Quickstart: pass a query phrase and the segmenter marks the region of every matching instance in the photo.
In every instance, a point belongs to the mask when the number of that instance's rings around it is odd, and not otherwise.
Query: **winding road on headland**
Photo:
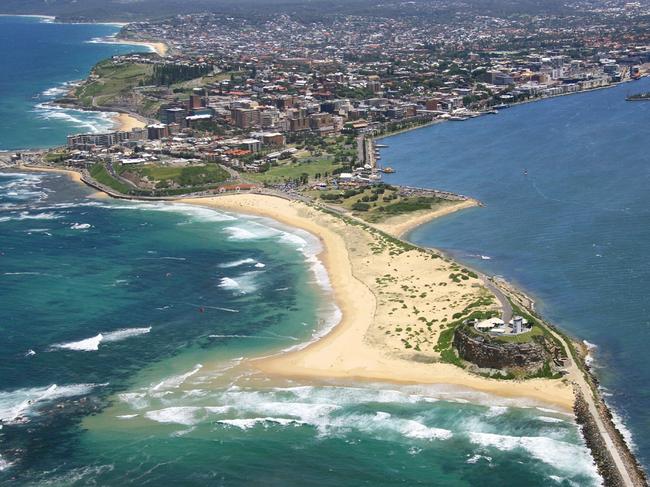
[[[509,323],[513,316],[513,310],[512,305],[510,301],[501,290],[501,289],[492,282],[486,275],[479,273],[479,275],[485,285],[496,297],[499,301],[502,309],[502,319],[505,323]]]

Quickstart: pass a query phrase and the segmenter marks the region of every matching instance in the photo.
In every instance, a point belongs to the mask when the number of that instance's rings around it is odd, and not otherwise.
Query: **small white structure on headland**
[[[524,318],[520,316],[514,316],[512,320],[509,323],[511,327],[511,333],[516,334],[520,334],[524,332],[529,331],[531,327],[528,326],[528,321]]]
[[[502,327],[505,325],[504,321],[497,317],[493,317],[479,322],[475,324],[475,328],[480,331],[492,331],[496,327]]]
[[[482,332],[488,332],[492,334],[505,335],[516,335],[528,332],[532,329],[527,320],[520,316],[514,316],[507,325],[502,319],[495,317],[489,318],[474,324],[475,330]]]

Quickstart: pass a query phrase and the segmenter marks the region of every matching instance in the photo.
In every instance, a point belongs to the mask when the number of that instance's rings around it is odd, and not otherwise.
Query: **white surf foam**
[[[67,94],[70,89],[75,86],[79,85],[81,83],[78,81],[68,81],[62,83],[58,85],[47,89],[42,92],[41,96],[48,98],[56,98],[62,95]]]
[[[224,277],[220,279],[219,287],[223,289],[233,291],[238,294],[247,294],[255,292],[258,287],[256,280],[257,276],[263,271],[251,271],[240,275],[235,278],[228,277]]]
[[[107,112],[94,112],[68,108],[61,107],[48,102],[38,104],[33,110],[39,118],[46,121],[54,119],[63,121],[72,125],[76,128],[93,133],[99,133],[111,130],[115,126],[114,117],[117,113]]]
[[[121,329],[109,332],[103,334],[104,339],[102,340],[105,342],[114,342],[123,340],[131,337],[150,333],[152,327],[148,327],[134,328]]]
[[[574,475],[581,474],[587,474],[598,477],[589,452],[585,447],[544,437],[516,437],[489,433],[469,432],[469,438],[471,442],[485,447],[492,447],[502,451],[511,451],[517,449],[524,450],[533,457],[549,465]]]
[[[537,416],[536,419],[543,422],[550,423],[562,423],[565,421],[563,419],[547,416]]]
[[[62,386],[54,384],[46,387],[27,388],[10,391],[0,391],[0,420],[6,423],[10,423],[15,421],[21,417],[31,414],[37,405],[61,398],[78,396],[87,394],[99,385],[95,384],[77,384]]]
[[[508,408],[504,406],[491,406],[486,413],[485,416],[490,417],[494,417],[499,416],[505,414],[508,410]]]
[[[419,422],[413,420],[403,419],[397,422],[397,431],[407,437],[418,439],[438,439],[443,440],[450,439],[453,435],[450,430],[433,427],[429,427]]]
[[[51,212],[30,213],[28,212],[21,212],[16,216],[10,217],[11,219],[19,221],[24,220],[52,220],[59,219],[63,217],[63,215],[58,214]]]
[[[13,466],[13,463],[6,460],[0,455],[0,472],[4,471],[8,469],[12,466]]]
[[[238,290],[240,286],[238,282],[233,279],[228,277],[223,277],[225,278],[221,278],[219,286],[220,287],[224,289],[231,290]]]
[[[161,381],[155,385],[151,387],[151,391],[158,391],[177,388],[181,385],[190,377],[196,374],[203,366],[202,364],[196,364],[193,369],[183,374],[172,376],[165,379]]]
[[[146,408],[149,404],[148,398],[146,393],[142,392],[128,392],[118,394],[118,398],[123,402],[129,405],[132,409],[139,410]]]
[[[245,258],[247,259],[243,259],[221,264],[218,266],[221,268],[231,268],[238,267],[243,265],[252,264],[258,264],[258,263],[255,259],[249,258]]]
[[[470,464],[474,464],[481,460],[481,459],[485,460],[489,463],[492,459],[491,457],[478,454],[475,454],[466,460],[466,463]]]
[[[83,230],[88,229],[92,227],[92,225],[87,223],[73,223],[70,228],[74,230]]]
[[[172,423],[190,426],[195,424],[199,421],[198,414],[205,411],[202,407],[184,406],[180,406],[176,407],[170,407],[158,410],[149,411],[145,413],[145,417],[151,420],[161,423]]]
[[[594,357],[593,355],[596,349],[597,349],[597,345],[594,344],[587,341],[588,340],[583,340],[583,342],[587,349],[587,354],[585,358],[585,361],[586,365],[591,366],[595,365],[594,364]]]
[[[181,214],[190,217],[190,221],[205,222],[224,222],[237,220],[237,218],[231,215],[212,209],[199,206],[180,203],[175,203],[157,202],[155,203],[135,200],[130,203],[123,203],[119,204],[113,203],[102,203],[101,206],[108,209],[117,210],[133,210],[148,211],[165,212]]]
[[[58,344],[53,345],[52,348],[73,350],[78,351],[94,351],[98,350],[100,344],[104,337],[101,333],[96,336],[73,342],[64,343]]]
[[[218,420],[217,423],[223,425],[235,427],[244,430],[250,429],[258,425],[262,425],[267,428],[271,424],[286,426],[292,425],[296,426],[306,424],[303,422],[298,420],[286,418],[266,417],[260,417],[262,418],[238,419],[232,419]]]
[[[230,236],[230,240],[252,240],[260,238],[265,238],[260,235],[254,233],[246,229],[239,227],[227,227],[224,229]]]
[[[619,414],[615,409],[608,405],[614,424],[619,431],[622,435],[628,445],[632,450],[636,450],[636,445],[633,439],[632,433],[627,427]]]
[[[100,333],[95,336],[78,341],[58,344],[53,345],[52,348],[57,349],[65,349],[77,351],[94,351],[98,350],[101,343],[117,342],[131,337],[149,333],[151,331],[151,327],[145,327],[141,328],[134,328],[122,329],[109,332],[104,332]]]

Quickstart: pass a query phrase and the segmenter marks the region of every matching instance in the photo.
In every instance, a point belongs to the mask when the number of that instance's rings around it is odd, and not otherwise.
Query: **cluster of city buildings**
[[[351,134],[375,133],[441,119],[461,120],[529,99],[559,95],[597,88],[641,76],[650,60],[650,41],[644,31],[625,29],[631,20],[647,13],[640,4],[575,5],[575,15],[561,18],[550,15],[502,17],[470,14],[433,22],[431,16],[364,17],[336,15],[326,21],[304,21],[284,14],[262,20],[213,14],[179,15],[166,20],[128,24],[121,33],[125,37],[162,40],[172,48],[166,59],[131,54],[114,58],[115,63],[143,62],[211,65],[214,72],[188,96],[167,87],[143,87],[138,90],[154,92],[159,107],[157,123],[129,132],[69,136],[68,147],[78,150],[100,150],[117,145],[144,145],[147,151],[191,154],[199,158],[224,162],[248,170],[259,170],[270,158],[286,156],[286,143],[305,133],[321,137]]]

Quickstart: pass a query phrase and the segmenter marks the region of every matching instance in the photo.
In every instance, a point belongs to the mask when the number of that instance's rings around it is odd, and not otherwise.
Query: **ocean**
[[[54,23],[44,18],[0,16],[0,65],[2,69],[0,86],[0,150],[8,150],[51,147],[64,144],[69,133],[98,132],[110,130],[114,124],[110,113],[90,112],[56,107],[48,103],[67,92],[71,83],[84,79],[90,70],[98,61],[113,55],[147,50],[141,46],[102,43],[99,39],[114,36],[119,30],[118,25],[104,24],[64,24]]]
[[[2,310],[0,352],[0,481],[20,485],[352,485],[539,485],[598,485],[594,466],[571,415],[520,400],[508,400],[441,386],[418,387],[346,382],[305,382],[267,378],[245,364],[244,360],[302,346],[330,329],[338,318],[326,276],[316,257],[321,245],[314,237],[267,220],[177,204],[125,202],[88,198],[90,191],[58,174],[0,173],[0,306]]]
[[[399,386],[394,384],[323,381],[280,380],[259,374],[246,360],[303,346],[329,330],[339,319],[326,275],[317,258],[321,244],[313,236],[268,220],[182,205],[91,198],[91,191],[59,174],[0,172],[0,446],[0,485],[123,485],[324,486],[395,485],[496,486],[599,485],[599,477],[571,415],[522,400],[506,399],[444,386]],[[64,39],[70,26],[34,22],[30,28],[60,29]],[[41,138],[26,130],[20,143],[33,147]],[[47,80],[37,73],[42,86],[55,86],[67,78]],[[70,42],[71,50],[85,47],[87,36]],[[59,119],[42,121],[60,129]],[[82,62],[70,71],[85,69]]]
[[[498,115],[432,126],[382,140],[390,147],[382,150],[382,162],[395,168],[397,172],[385,178],[387,182],[439,188],[469,195],[482,201],[486,207],[472,209],[417,228],[408,237],[415,243],[442,248],[458,259],[491,274],[502,275],[534,297],[542,314],[567,332],[594,345],[594,365],[608,403],[614,408],[643,465],[650,468],[650,425],[647,345],[650,341],[650,322],[648,318],[648,292],[650,288],[650,255],[647,244],[650,239],[650,198],[647,190],[650,177],[650,157],[646,145],[650,132],[650,103],[625,101],[625,95],[650,90],[650,78],[608,89],[552,99],[502,110]]]

